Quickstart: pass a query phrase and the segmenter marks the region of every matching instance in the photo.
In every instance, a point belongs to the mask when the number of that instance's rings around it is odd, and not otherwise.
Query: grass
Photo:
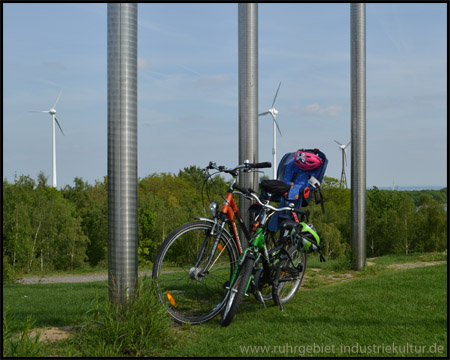
[[[231,325],[226,328],[219,327],[220,315],[210,322],[196,326],[185,325],[176,327],[178,341],[170,348],[165,345],[151,350],[146,356],[327,356],[401,356],[401,348],[387,349],[393,344],[399,346],[426,346],[426,353],[410,352],[419,349],[409,348],[408,356],[447,356],[447,279],[446,264],[405,270],[388,269],[387,264],[418,261],[446,260],[446,254],[431,255],[415,254],[390,256],[370,259],[378,265],[367,267],[361,273],[346,269],[339,260],[328,260],[323,264],[314,256],[308,258],[307,278],[295,298],[286,305],[283,312],[271,304],[265,309],[251,296],[245,299]],[[87,315],[88,309],[98,308],[97,314],[101,313],[102,306],[108,306],[108,290],[106,281],[98,283],[15,285],[3,285],[3,310],[7,306],[14,319],[9,328],[18,330],[32,316],[34,327],[92,324],[92,318]],[[48,345],[46,355],[71,356],[80,354],[71,339]],[[328,276],[341,277],[349,273],[356,277],[344,283],[333,281]],[[99,356],[113,354],[106,344],[104,348],[93,346]],[[145,302],[139,305],[141,314],[148,313]],[[94,338],[100,344],[100,338],[98,333]],[[82,347],[83,342],[79,342],[78,348]],[[116,334],[109,337],[121,337]],[[435,344],[435,353],[431,353]]]
[[[108,286],[106,282],[79,283],[37,284],[27,285],[19,284],[3,285],[3,311],[7,305],[10,313],[14,315],[15,320],[11,326],[13,330],[26,321],[27,317],[31,316],[35,322],[35,327],[74,325],[81,323],[85,320],[86,313],[92,300],[99,296],[105,300],[108,298]]]
[[[299,356],[303,346],[305,356],[367,356],[371,354],[364,353],[350,353],[352,347],[356,350],[356,346],[374,347],[371,351],[378,350],[377,356],[394,356],[400,353],[388,353],[386,347],[393,344],[405,346],[412,345],[425,345],[428,352],[408,355],[413,356],[447,356],[447,277],[445,264],[431,267],[411,269],[402,271],[392,271],[379,275],[316,288],[309,291],[300,291],[291,303],[286,304],[283,312],[273,305],[265,309],[252,298],[247,298],[243,303],[231,325],[226,328],[220,328],[218,317],[208,323],[193,327],[185,333],[185,341],[160,355],[167,356],[247,356],[295,356]],[[430,353],[434,344],[442,347],[442,352],[434,354]],[[308,345],[311,351],[306,353]],[[297,353],[293,353],[297,345]],[[325,352],[326,346],[330,352]]]
[[[108,296],[107,282],[71,284],[13,285],[4,286],[3,329],[8,331],[3,340],[5,351],[4,355],[25,357],[36,356],[116,357],[129,356],[152,356],[156,351],[169,346],[176,341],[170,319],[155,293],[153,281],[145,276],[139,283],[134,301],[123,306],[110,303]],[[44,346],[28,337],[31,323],[33,328],[67,325],[77,325],[77,330],[73,338]]]

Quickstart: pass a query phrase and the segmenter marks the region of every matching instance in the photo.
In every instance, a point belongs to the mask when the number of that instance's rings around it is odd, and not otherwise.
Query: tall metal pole
[[[273,161],[272,165],[273,169],[273,179],[276,179],[277,173],[277,164],[276,147],[277,149],[276,140],[276,124],[274,120],[273,123]]]
[[[238,53],[239,59],[238,64],[239,70],[239,163],[241,164],[248,159],[251,163],[258,162],[258,4],[252,3],[238,3]],[[248,187],[258,191],[258,173],[241,173],[239,179],[241,186]],[[239,210],[248,225],[247,211],[250,205],[250,201],[241,197],[240,202]],[[247,242],[242,238],[243,247],[247,247]]]
[[[133,298],[137,281],[138,265],[137,182],[137,3],[110,3],[108,7],[108,116],[108,265],[108,276],[111,301],[123,304]]]
[[[365,55],[365,3],[352,3],[351,6],[351,143],[352,141],[351,162],[351,230],[352,244],[354,256],[354,270],[363,270],[366,260],[366,77],[365,70],[366,66]]]
[[[52,118],[52,124],[53,130],[52,128],[53,134],[53,150],[52,148],[53,153],[52,164],[52,185],[55,189],[57,187],[56,172],[56,152],[55,133],[55,116],[53,113]]]

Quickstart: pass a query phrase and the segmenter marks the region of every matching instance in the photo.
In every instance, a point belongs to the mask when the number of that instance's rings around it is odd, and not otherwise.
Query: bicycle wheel
[[[277,290],[278,296],[282,304],[286,303],[292,299],[300,287],[306,270],[306,264],[307,258],[306,253],[298,250],[295,246],[291,246],[288,251],[289,254],[292,260],[292,264],[289,259],[284,259],[281,263],[276,276],[279,276],[280,282]],[[295,271],[291,271],[291,269],[295,269]]]
[[[239,257],[237,247],[231,235],[224,229],[206,274],[202,275],[201,271],[204,267],[211,253],[213,244],[216,239],[216,234],[211,234],[214,223],[202,220],[189,223],[181,226],[173,231],[162,244],[155,259],[152,276],[157,281],[157,292],[162,303],[172,317],[179,323],[189,322],[193,324],[208,321],[220,312],[225,304],[228,294],[226,287],[229,283],[237,261]],[[205,247],[202,256],[198,260],[201,247]]]
[[[240,267],[237,274],[236,279],[230,289],[230,294],[221,319],[220,324],[222,326],[228,326],[231,322],[236,314],[246,290],[249,283],[249,279],[252,274],[254,263],[254,259],[247,257],[244,262]]]

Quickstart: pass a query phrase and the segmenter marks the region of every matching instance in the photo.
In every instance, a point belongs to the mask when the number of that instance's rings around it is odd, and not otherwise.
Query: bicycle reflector
[[[177,305],[173,297],[168,290],[167,292],[166,290],[166,295],[169,301],[172,305],[172,306],[177,307]]]

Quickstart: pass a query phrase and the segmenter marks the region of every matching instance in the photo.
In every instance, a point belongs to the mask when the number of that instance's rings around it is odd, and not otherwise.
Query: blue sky
[[[65,137],[57,132],[57,165],[58,187],[73,183],[74,177],[81,177],[91,184],[107,175],[107,4],[17,4],[3,4],[3,178],[14,180],[14,174],[36,176],[42,170],[51,180],[52,164],[52,140],[51,119],[48,114],[30,113],[29,110],[47,110],[53,105],[60,90],[62,95],[56,109]],[[138,176],[143,177],[153,173],[168,172],[175,173],[190,165],[206,166],[210,160],[231,167],[238,162],[238,43],[237,4],[146,4],[138,4]],[[367,186],[447,185],[447,4],[379,4],[366,4],[367,140]],[[283,135],[277,137],[278,160],[286,153],[302,147],[318,147],[329,157],[327,176],[341,178],[341,154],[335,140],[346,144],[350,139],[350,4],[283,4],[259,4],[259,112],[268,110],[280,80],[281,85],[276,104],[279,113],[277,118]],[[272,123],[269,116],[259,118],[259,161],[272,161]],[[350,162],[346,175],[350,183]]]

